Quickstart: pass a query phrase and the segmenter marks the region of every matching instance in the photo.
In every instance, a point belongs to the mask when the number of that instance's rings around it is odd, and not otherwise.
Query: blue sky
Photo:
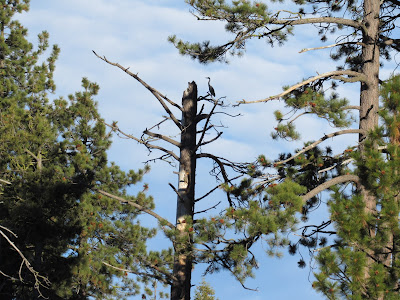
[[[50,32],[50,43],[60,45],[61,53],[56,68],[55,79],[57,86],[56,96],[65,96],[80,89],[81,77],[87,77],[100,85],[100,92],[96,99],[102,116],[108,121],[117,120],[120,128],[139,137],[142,131],[160,121],[165,113],[159,104],[145,88],[121,71],[101,61],[93,55],[92,50],[130,69],[153,87],[179,103],[188,81],[196,80],[201,96],[207,93],[206,75],[210,77],[218,98],[225,95],[228,102],[234,103],[240,99],[257,100],[280,92],[282,86],[295,83],[303,78],[336,69],[335,64],[328,59],[330,50],[298,54],[301,49],[321,45],[313,27],[300,27],[284,46],[272,48],[263,41],[251,42],[243,58],[231,58],[229,64],[218,63],[205,66],[179,55],[177,50],[166,40],[171,33],[190,41],[210,40],[215,42],[222,41],[227,37],[222,23],[197,21],[189,12],[189,7],[181,0],[57,0],[31,1],[31,12],[18,17],[29,30],[31,42],[36,42],[36,36],[42,29]],[[258,288],[258,292],[247,291],[225,271],[207,277],[220,299],[282,299],[315,300],[324,298],[311,289],[310,267],[299,269],[296,263],[299,257],[290,257],[285,250],[283,259],[270,258],[264,255],[261,244],[257,250],[260,267],[255,278],[245,282],[250,288]],[[235,161],[252,161],[261,153],[272,159],[276,158],[278,153],[295,149],[301,142],[292,143],[271,140],[270,133],[276,125],[272,112],[280,106],[279,102],[242,106],[234,112],[243,113],[242,117],[233,119],[222,117],[221,121],[227,126],[221,139],[207,147],[207,151],[226,156]],[[149,194],[154,196],[158,212],[166,216],[170,221],[174,221],[176,196],[167,183],[177,183],[177,178],[169,164],[160,162],[152,166],[152,171],[144,178],[149,184]],[[145,148],[132,141],[115,138],[109,157],[125,169],[137,169],[143,167],[142,162],[150,158]],[[326,123],[307,116],[299,121],[298,128],[307,140],[314,140],[334,130]],[[215,185],[215,180],[207,174],[211,164],[200,161],[198,168],[198,196]],[[355,136],[341,136],[333,149],[344,149],[355,140]],[[340,88],[339,92],[353,102],[357,100],[357,88]],[[194,269],[194,285],[201,280],[202,266]],[[387,78],[393,68],[389,67],[382,72],[381,78]],[[215,194],[208,203],[217,201],[223,194]],[[168,125],[163,130],[168,133],[173,129],[173,125]],[[303,253],[308,263],[308,253]]]

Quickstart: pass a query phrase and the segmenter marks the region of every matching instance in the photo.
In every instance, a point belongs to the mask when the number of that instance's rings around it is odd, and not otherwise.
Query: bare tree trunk
[[[363,143],[367,133],[378,125],[379,91],[379,49],[377,41],[378,37],[379,24],[380,2],[376,0],[364,0],[364,23],[366,30],[363,34],[363,41],[364,45],[362,49],[362,72],[366,77],[366,81],[361,83],[360,106],[360,120],[359,127],[365,132],[360,134],[359,138],[361,155],[364,156],[365,148]],[[360,191],[364,199],[367,213],[376,214],[376,199],[365,187],[361,186]],[[366,249],[369,256],[364,274],[365,278],[369,278],[369,267],[373,262],[372,258],[376,255],[372,249]],[[376,234],[376,228],[374,224],[368,224],[370,237],[374,238]],[[375,247],[371,245],[373,249]]]
[[[171,300],[190,300],[192,261],[192,243],[191,238],[188,232],[187,222],[193,220],[196,159],[195,155],[196,145],[196,128],[197,100],[197,85],[193,80],[184,92],[182,100],[182,123],[183,129],[181,133],[180,161],[176,220],[177,228],[179,232],[177,240],[175,244],[175,257],[173,274],[178,280],[174,282],[171,288]]]

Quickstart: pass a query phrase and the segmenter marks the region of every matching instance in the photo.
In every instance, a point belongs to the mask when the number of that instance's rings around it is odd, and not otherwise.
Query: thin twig
[[[194,214],[198,214],[206,212],[217,207],[221,202],[220,200],[218,203],[211,207],[201,211],[195,212],[194,213]]]
[[[114,63],[110,61],[104,56],[103,57],[99,56],[96,52],[92,50],[93,52],[97,57],[111,65],[115,66],[119,68],[128,74],[139,82],[153,94],[157,99],[173,121],[176,125],[176,126],[182,130],[182,126],[180,122],[179,121],[170,110],[163,100],[163,99],[175,107],[176,107],[182,111],[182,108],[177,104],[166,97],[142,80],[140,77],[128,70],[130,68],[126,68],[122,66],[118,63]]]
[[[141,144],[145,145],[147,148],[156,149],[164,152],[172,156],[175,160],[179,161],[179,157],[173,152],[162,147],[161,146],[153,145],[134,136],[126,133],[121,130],[116,124],[113,124],[111,125],[103,121],[102,121],[105,125],[111,128],[112,130],[117,132],[125,136],[126,137],[134,140]]]

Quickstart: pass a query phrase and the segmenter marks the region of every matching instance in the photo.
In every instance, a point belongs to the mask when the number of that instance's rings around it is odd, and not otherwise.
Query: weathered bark
[[[184,92],[182,100],[182,119],[181,123],[183,128],[181,135],[180,155],[179,176],[177,205],[176,218],[176,227],[179,232],[179,236],[175,245],[174,275],[178,280],[174,282],[171,288],[171,300],[190,300],[192,261],[192,256],[191,252],[192,248],[191,238],[188,232],[187,226],[189,220],[193,220],[194,207],[196,156],[195,158],[196,142],[196,126],[197,102],[197,85],[193,80]]]
[[[359,128],[363,130],[359,137],[361,156],[365,150],[363,142],[369,131],[375,128],[378,124],[379,92],[379,53],[378,38],[379,24],[380,2],[375,0],[364,0],[364,19],[365,31],[363,34],[362,63],[362,72],[365,76],[365,81],[361,83],[360,104],[360,117]],[[366,212],[370,214],[376,214],[377,204],[376,199],[366,188],[361,185],[360,190],[365,202]],[[365,278],[369,278],[369,267],[373,262],[375,255],[373,249],[367,249],[367,252],[370,257],[367,262],[367,266],[364,273]],[[375,224],[369,224],[369,233],[371,238],[375,238],[376,230]]]

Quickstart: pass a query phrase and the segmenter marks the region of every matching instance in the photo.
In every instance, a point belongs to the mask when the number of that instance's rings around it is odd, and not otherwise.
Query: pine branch
[[[97,57],[111,65],[116,66],[135,79],[151,92],[157,99],[164,109],[168,114],[175,124],[180,130],[182,130],[182,126],[180,122],[174,115],[170,110],[163,100],[164,99],[165,100],[172,105],[182,111],[182,108],[177,104],[166,97],[142,80],[138,75],[133,73],[128,70],[130,68],[125,68],[119,64],[118,63],[114,63],[110,61],[104,56],[103,57],[99,56],[96,52],[92,50],[93,52]]]
[[[352,80],[359,81],[365,81],[366,79],[365,75],[361,73],[349,70],[340,70],[338,71],[332,71],[317,75],[292,86],[287,89],[281,93],[264,99],[252,101],[245,101],[247,100],[238,101],[238,105],[245,104],[267,102],[271,100],[278,99],[286,95],[299,88],[317,80],[325,78],[332,78],[344,81]],[[339,75],[344,75],[351,76],[351,78],[342,77]]]
[[[291,20],[286,20],[280,19],[282,20],[273,19],[269,22],[267,22],[267,23],[275,25],[284,25],[291,26],[295,25],[314,24],[319,24],[323,23],[328,24],[334,24],[343,25],[366,31],[365,25],[360,22],[349,19],[333,17],[318,17],[316,18],[299,18]]]
[[[304,148],[289,158],[288,159],[277,162],[274,164],[275,166],[286,163],[291,160],[292,160],[303,153],[307,151],[308,151],[324,141],[329,138],[345,134],[356,133],[364,133],[364,130],[358,129],[349,129],[345,130],[339,131],[333,133],[327,134],[320,139],[314,142],[308,146]]]
[[[144,212],[152,216],[158,220],[163,223],[167,223],[165,224],[172,229],[175,229],[175,226],[167,220],[154,212],[138,204],[131,201],[112,194],[102,190],[98,189],[93,189],[103,195],[119,201],[119,202],[128,204],[138,209],[139,210]]]
[[[354,175],[343,175],[334,178],[328,181],[327,181],[310,191],[306,194],[302,196],[303,201],[305,202],[318,194],[323,191],[337,184],[347,182],[354,182],[357,184],[361,183],[360,182],[360,178],[358,176]]]
[[[324,49],[335,47],[337,46],[348,45],[348,44],[355,45],[365,46],[365,44],[360,42],[344,42],[340,43],[337,43],[330,45],[318,47],[310,48],[305,48],[300,51],[299,52],[299,53],[303,53],[308,51]]]

